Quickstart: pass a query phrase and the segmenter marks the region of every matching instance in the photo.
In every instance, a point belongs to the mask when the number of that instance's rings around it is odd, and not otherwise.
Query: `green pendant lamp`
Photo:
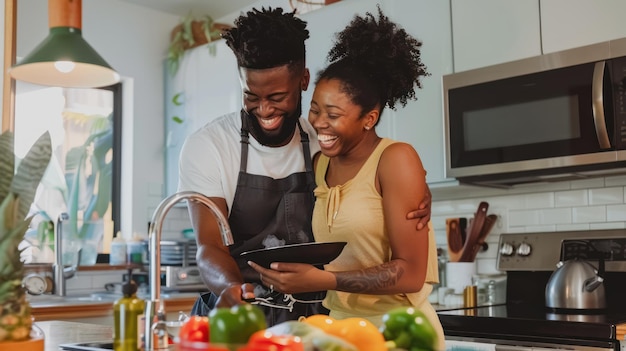
[[[49,0],[49,35],[28,55],[10,69],[9,73],[14,79],[40,85],[79,88],[93,88],[107,86],[120,82],[120,77],[96,51],[83,39],[81,30],[82,14],[82,0]]]

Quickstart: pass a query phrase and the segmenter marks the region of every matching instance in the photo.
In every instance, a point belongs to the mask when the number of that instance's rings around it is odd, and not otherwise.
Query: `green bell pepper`
[[[400,307],[391,310],[383,316],[383,324],[380,329],[385,339],[389,348],[398,348],[413,351],[435,350],[438,341],[437,333],[427,318],[422,312],[411,307]]]
[[[210,339],[210,343],[233,344],[243,344],[247,343],[250,336],[257,331],[262,330],[267,328],[264,313],[259,307],[249,304],[243,304],[234,306],[230,308],[215,308],[209,313]]]

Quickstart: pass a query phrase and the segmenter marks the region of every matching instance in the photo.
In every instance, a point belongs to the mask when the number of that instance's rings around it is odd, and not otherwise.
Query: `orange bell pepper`
[[[303,319],[302,322],[308,323],[321,329],[328,334],[336,336],[344,340],[357,347],[361,351],[374,351],[387,350],[386,342],[382,334],[374,324],[365,319],[356,317],[338,320],[326,315],[313,315]]]

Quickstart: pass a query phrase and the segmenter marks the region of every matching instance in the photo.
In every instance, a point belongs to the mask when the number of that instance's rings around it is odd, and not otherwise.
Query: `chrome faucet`
[[[154,323],[161,319],[165,319],[165,312],[163,304],[160,300],[161,283],[160,266],[160,246],[162,229],[162,225],[166,214],[175,204],[182,200],[194,201],[202,204],[209,208],[217,220],[224,246],[231,246],[234,242],[230,228],[227,220],[215,203],[206,196],[196,192],[188,191],[183,191],[172,195],[162,200],[154,212],[149,229],[149,253],[150,259],[149,266],[150,300],[146,301],[144,313],[145,319],[145,323],[143,341],[145,350],[149,351],[157,349],[167,348],[167,345],[155,345],[152,328]]]
[[[57,217],[54,249],[55,247],[55,257],[53,266],[54,278],[54,293],[58,296],[66,296],[66,280],[74,276],[78,266],[74,264],[70,267],[64,267],[63,262],[62,237],[63,234],[62,223],[70,218],[67,213],[63,212]],[[80,259],[80,251],[79,253],[79,261]]]

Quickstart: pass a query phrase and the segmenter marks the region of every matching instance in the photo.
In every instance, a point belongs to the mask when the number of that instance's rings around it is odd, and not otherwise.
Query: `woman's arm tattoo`
[[[337,285],[336,290],[348,292],[365,293],[372,293],[384,288],[395,285],[405,271],[398,266],[397,262],[386,262],[381,265],[357,271],[345,272],[335,272]]]

